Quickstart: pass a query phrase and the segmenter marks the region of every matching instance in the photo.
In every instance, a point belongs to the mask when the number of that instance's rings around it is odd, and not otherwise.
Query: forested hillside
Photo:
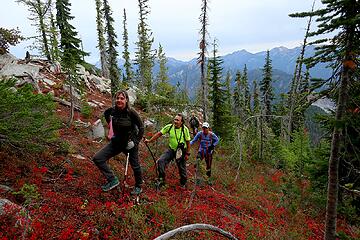
[[[136,50],[129,49],[128,20],[134,17],[121,8],[122,19],[114,18],[113,2],[106,0],[93,0],[100,63],[93,65],[85,60],[90,53],[83,46],[80,34],[73,24],[72,6],[70,0],[17,0],[20,6],[26,8],[31,16],[29,20],[37,28],[32,49],[24,49],[25,57],[20,59],[11,55],[11,47],[26,39],[19,30],[0,27],[0,239],[299,239],[360,239],[360,99],[359,70],[360,36],[359,1],[323,1],[319,9],[312,8],[307,12],[291,13],[288,17],[306,19],[304,38],[301,46],[292,50],[280,47],[254,54],[242,51],[220,57],[221,42],[211,36],[209,15],[210,1],[202,0],[199,10],[197,59],[181,62],[167,56],[163,45],[154,46],[154,35],[149,20],[152,4],[151,0],[138,0],[138,16]],[[123,31],[120,37],[115,30],[115,24],[121,24]],[[197,117],[198,125],[193,127],[192,117]]]

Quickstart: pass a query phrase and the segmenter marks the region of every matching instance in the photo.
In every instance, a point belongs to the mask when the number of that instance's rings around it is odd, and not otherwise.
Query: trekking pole
[[[129,185],[127,183],[127,175],[128,171],[129,159],[129,153],[127,153],[126,163],[125,167],[124,182],[123,181],[125,188],[129,188]]]
[[[157,163],[153,153],[147,143],[145,141],[145,144],[151,155],[153,159],[155,166],[156,172],[157,177],[158,175]]]

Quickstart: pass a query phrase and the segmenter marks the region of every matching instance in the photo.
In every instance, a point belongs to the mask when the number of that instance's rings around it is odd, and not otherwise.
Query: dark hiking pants
[[[160,157],[159,161],[158,159],[158,164],[159,178],[163,179],[165,182],[165,169],[168,164],[175,158],[175,151],[171,149],[167,149]],[[177,160],[176,161],[180,177],[180,183],[181,185],[185,185],[187,181],[186,162],[184,156],[184,154],[181,159]]]
[[[204,154],[202,152],[198,152],[197,158],[200,160],[205,159],[206,167],[206,172],[207,176],[211,177],[211,173],[212,157],[212,153]]]
[[[112,181],[115,177],[114,173],[113,172],[110,168],[107,162],[110,158],[115,156],[121,153],[122,152],[127,155],[128,152],[129,154],[129,162],[131,166],[134,173],[135,181],[135,186],[139,186],[140,188],[142,181],[142,175],[141,168],[139,163],[138,154],[138,145],[135,145],[132,149],[128,150],[125,150],[125,148],[119,148],[118,146],[114,146],[113,142],[111,142],[105,146],[98,152],[97,152],[93,158],[93,161],[95,164],[103,174],[107,180],[108,181]]]

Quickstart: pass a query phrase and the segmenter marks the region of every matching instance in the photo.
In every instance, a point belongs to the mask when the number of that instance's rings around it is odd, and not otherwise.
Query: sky
[[[300,46],[303,41],[307,20],[303,18],[290,18],[288,14],[298,12],[310,11],[314,0],[208,0],[209,10],[208,41],[212,42],[217,38],[219,55],[223,55],[244,49],[252,53],[269,50],[275,47],[283,46],[289,48]],[[179,60],[188,61],[196,57],[199,50],[199,31],[201,27],[199,20],[201,10],[202,0],[149,0],[150,12],[147,22],[154,37],[153,50],[161,44],[167,57],[172,57]],[[71,23],[75,28],[83,42],[84,51],[91,53],[86,60],[91,63],[96,63],[99,58],[97,44],[95,0],[70,0],[71,5],[71,14],[75,17]],[[114,23],[119,45],[117,49],[121,57],[123,49],[122,45],[123,23],[123,10],[126,9],[128,30],[131,58],[134,58],[135,44],[137,40],[137,26],[139,22],[138,11],[138,0],[108,0],[113,13]],[[0,27],[11,28],[18,27],[22,35],[28,37],[36,35],[36,29],[32,26],[33,22],[27,18],[31,17],[26,6],[13,0],[1,0],[2,9],[5,9],[0,16]],[[33,41],[24,41],[18,45],[10,48],[10,53],[22,59],[26,52]],[[321,3],[317,0],[314,9],[318,9]],[[211,51],[211,44],[207,50]],[[315,28],[315,22],[312,27]]]

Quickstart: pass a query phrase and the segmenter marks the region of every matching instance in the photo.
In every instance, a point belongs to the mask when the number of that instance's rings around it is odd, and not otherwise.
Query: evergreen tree
[[[22,40],[25,39],[20,35],[20,31],[17,29],[8,29],[0,27],[0,55],[7,53],[9,49],[10,45],[14,46]]]
[[[259,89],[256,81],[254,79],[253,84],[253,106],[252,111],[253,115],[257,115],[260,114],[261,109],[259,95],[260,97],[259,90]]]
[[[241,73],[239,70],[236,72],[235,81],[235,85],[233,95],[233,111],[236,116],[240,116],[241,110],[241,104],[242,106],[241,99]]]
[[[140,86],[144,86],[147,93],[151,93],[152,89],[152,67],[153,69],[155,55],[151,49],[153,41],[152,33],[147,23],[146,24],[148,14],[150,13],[150,8],[148,5],[148,0],[138,0],[139,10],[139,19],[140,21],[138,25],[138,41],[136,42],[137,48],[135,55],[135,62],[138,66],[138,83]]]
[[[210,99],[212,102],[213,126],[213,131],[217,133],[220,136],[225,139],[229,139],[230,124],[229,119],[230,113],[230,109],[226,108],[227,99],[226,97],[227,95],[224,84],[222,81],[222,72],[223,68],[222,67],[223,61],[220,56],[217,55],[217,44],[215,39],[212,47],[214,47],[213,52],[213,56],[209,60],[209,77],[208,75],[210,89],[209,93]]]
[[[58,27],[60,30],[60,46],[62,51],[61,58],[62,65],[68,75],[67,82],[70,86],[71,105],[70,114],[68,125],[70,126],[73,122],[74,110],[74,99],[73,92],[82,84],[76,72],[76,65],[82,63],[83,56],[87,54],[80,49],[80,44],[81,40],[77,37],[77,33],[74,27],[69,23],[74,17],[70,13],[70,5],[69,0],[56,0],[56,9],[57,11],[56,20]]]
[[[251,109],[250,102],[251,104],[251,96],[250,94],[248,81],[247,68],[246,63],[243,70],[243,72],[241,82],[242,87],[244,94],[244,111],[247,117],[250,113]]]
[[[342,141],[349,139],[343,137],[346,133],[346,127],[350,122],[346,123],[345,118],[348,114],[346,110],[349,106],[349,89],[358,82],[358,78],[360,43],[360,20],[359,16],[360,2],[357,0],[347,0],[343,1],[329,0],[323,0],[323,8],[312,12],[300,13],[289,15],[293,17],[300,17],[317,16],[318,30],[309,33],[309,36],[320,36],[324,34],[334,33],[331,39],[325,38],[312,42],[311,44],[322,44],[316,46],[316,50],[315,55],[306,60],[310,67],[320,62],[327,62],[334,70],[333,78],[323,82],[333,81],[336,83],[331,85],[336,90],[337,104],[331,144],[331,153],[329,161],[327,206],[326,213],[325,239],[336,239],[336,227],[339,180],[339,167],[340,159],[344,157],[341,151]]]
[[[205,70],[206,72],[205,67],[207,42],[206,38],[207,34],[208,16],[207,11],[208,9],[207,0],[202,0],[201,13],[200,17],[199,17],[201,25],[200,33],[201,37],[199,46],[200,50],[198,60],[198,64],[200,64],[201,76],[202,95],[202,99],[203,117],[204,121],[207,121],[208,107],[207,103],[208,95],[208,82],[206,81]]]
[[[112,98],[113,98],[115,94],[120,87],[120,71],[118,67],[117,62],[118,53],[116,49],[117,45],[118,47],[117,36],[115,30],[113,26],[114,22],[114,20],[112,16],[112,12],[109,3],[108,5],[108,0],[103,0],[104,11],[104,15],[106,24],[107,42],[107,51],[106,49],[108,62],[107,64],[109,67],[109,77],[111,81],[111,88]]]
[[[50,44],[51,48],[50,49],[51,59],[54,61],[60,61],[61,54],[59,48],[59,42],[58,38],[59,32],[56,26],[56,24],[53,13],[51,11],[50,16]]]
[[[130,83],[133,79],[133,74],[130,56],[129,49],[128,37],[127,24],[127,20],[126,11],[124,8],[123,23],[123,48],[124,46],[123,54],[123,58],[125,61],[124,65],[125,75],[126,75],[123,80],[126,84],[130,84]]]
[[[48,21],[51,8],[51,0],[44,0],[46,1],[38,0],[15,0],[19,3],[22,3],[27,6],[29,10],[32,17],[28,18],[33,21],[34,21],[36,28],[40,35],[35,37],[36,41],[37,39],[39,43],[40,44],[39,49],[41,53],[45,55],[45,56],[48,60],[52,60],[51,57],[48,37],[48,33],[49,25]]]
[[[109,69],[107,61],[106,45],[106,41],[104,36],[105,32],[103,20],[104,18],[104,11],[101,0],[95,0],[96,8],[96,23],[97,29],[98,43],[97,47],[98,47],[100,53],[101,73],[103,77],[108,78],[109,78]]]
[[[175,88],[169,83],[168,70],[167,65],[166,67],[167,61],[167,59],[164,52],[163,51],[161,44],[159,44],[159,48],[157,52],[157,57],[159,64],[159,70],[158,74],[156,78],[156,84],[155,88],[157,93],[168,98],[172,98],[173,95],[174,97]]]
[[[272,86],[272,68],[269,49],[266,55],[265,64],[263,70],[263,78],[260,84],[261,97],[263,110],[263,114],[264,114],[268,116],[264,119],[270,120],[269,115],[273,114],[272,113],[272,106],[271,104],[274,97]]]

